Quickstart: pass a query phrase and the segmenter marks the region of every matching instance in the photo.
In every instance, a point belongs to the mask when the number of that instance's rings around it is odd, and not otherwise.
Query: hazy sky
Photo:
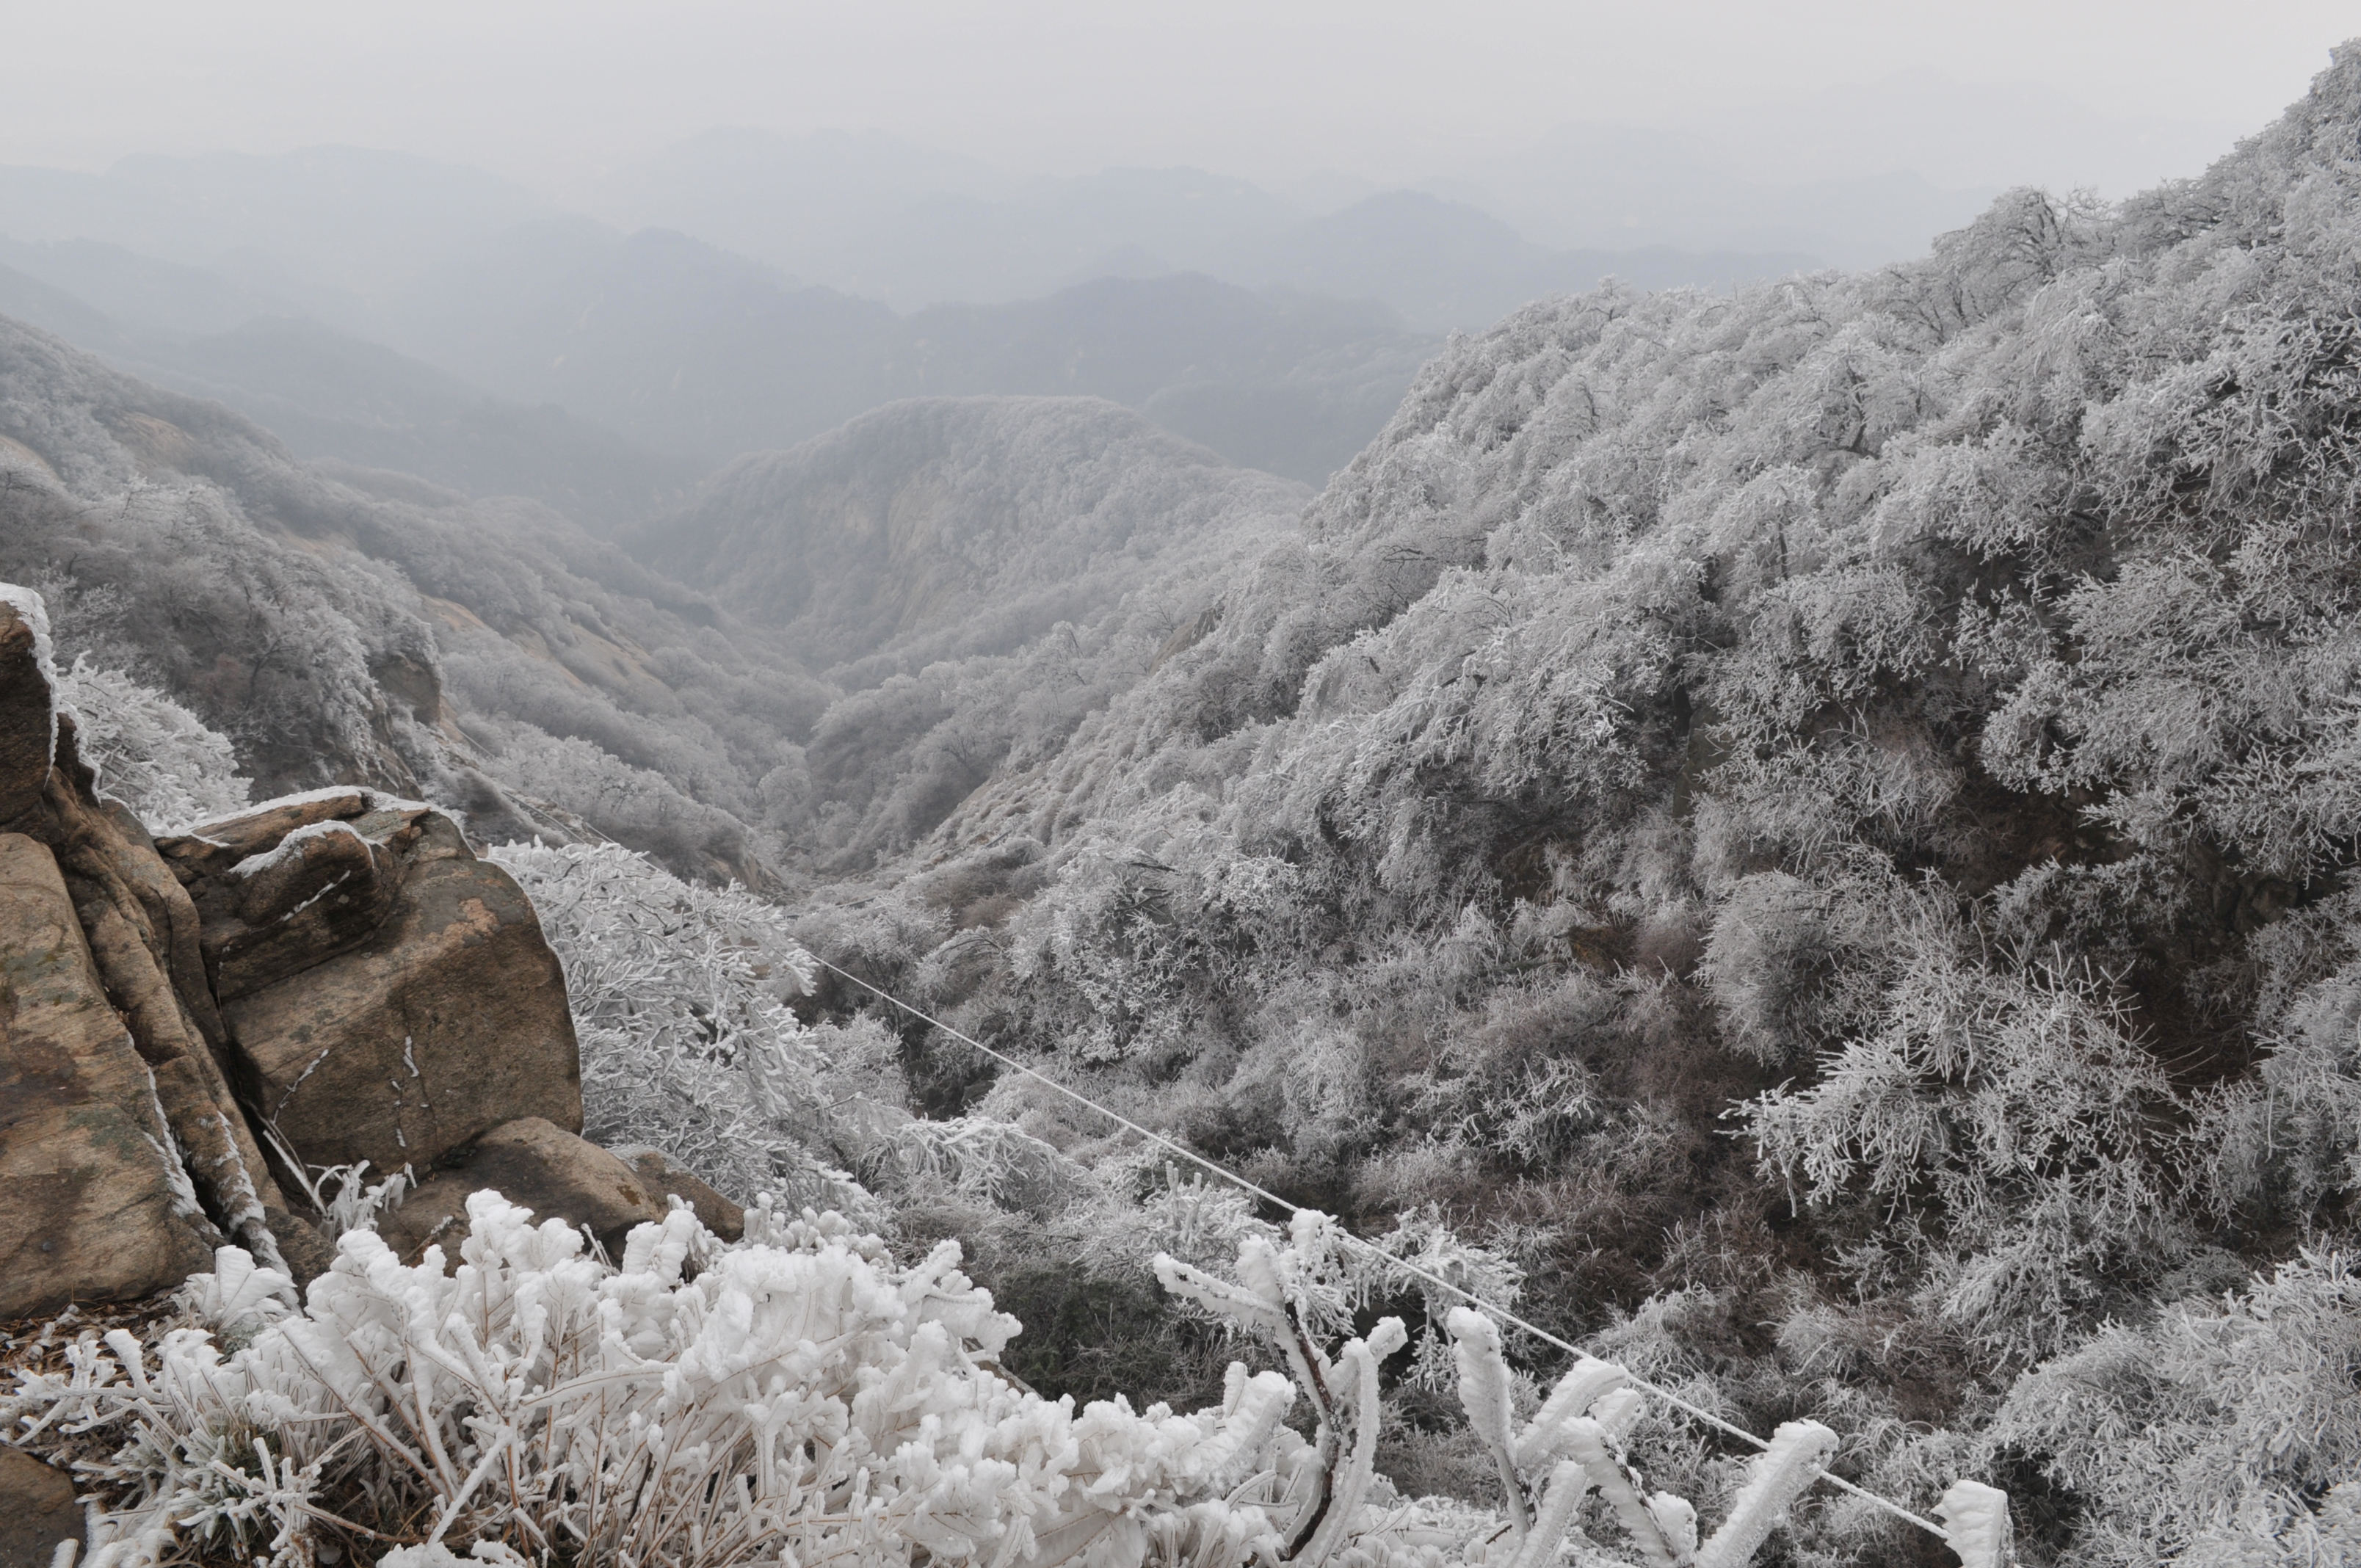
[[[1968,83],[2041,85],[2103,117],[2181,122],[2223,137],[2258,126],[2298,93],[2361,16],[2347,0],[1956,0],[1938,5],[1903,0],[1185,0],[1152,5],[1114,0],[873,0],[762,4],[747,0],[90,0],[41,6],[18,0],[1,32],[13,69],[0,104],[0,161],[97,169],[130,151],[280,150],[324,141],[391,148],[489,167],[554,190],[708,126],[878,128],[1025,170],[1076,172],[1117,162],[1191,163],[1252,178],[1284,181],[1330,167],[1385,181],[1415,179],[1570,121],[1680,122],[1709,108],[1932,69]]]

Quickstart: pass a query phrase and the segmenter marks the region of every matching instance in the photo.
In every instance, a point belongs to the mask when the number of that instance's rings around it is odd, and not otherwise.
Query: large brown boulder
[[[274,1267],[285,1264],[279,1243],[285,1205],[228,1080],[228,1036],[205,982],[196,911],[141,825],[120,804],[93,797],[90,776],[78,761],[71,717],[60,716],[56,758],[39,811],[21,819],[56,857],[105,992],[128,1028],[134,1046],[154,1073],[158,1096],[182,1163],[208,1215],[234,1239]]]
[[[659,1205],[676,1196],[695,1212],[702,1224],[726,1243],[741,1239],[744,1229],[744,1212],[741,1206],[656,1148],[645,1146],[615,1147],[611,1152],[628,1165],[650,1189]]]
[[[78,960],[118,1034],[126,1034],[147,1083],[139,1113],[159,1114],[164,1127],[155,1145],[183,1191],[202,1235],[227,1234],[274,1266],[283,1261],[273,1226],[291,1223],[223,1067],[229,1043],[205,980],[194,906],[137,820],[119,804],[99,797],[92,772],[79,762],[74,718],[58,707],[45,620],[38,595],[0,584],[0,828],[35,842],[71,908]],[[86,1277],[61,1261],[49,1269],[44,1289],[60,1299],[119,1293],[124,1285],[104,1267]],[[58,960],[57,934],[27,907],[24,931],[0,921],[0,946],[23,938],[27,963],[42,952]],[[36,1039],[15,1029],[0,1046],[0,1069],[43,1080]],[[3,1141],[0,1159],[38,1159],[38,1135],[28,1124]]]
[[[498,1124],[530,1115],[578,1130],[582,1116],[578,1056],[561,969],[523,893],[502,869],[472,854],[453,822],[433,809],[360,790],[322,792],[194,829],[160,846],[188,884],[203,921],[203,947],[234,1047],[239,1089],[306,1162],[319,1167],[368,1162],[377,1173],[425,1167]]]
[[[621,1158],[544,1119],[527,1118],[503,1124],[447,1157],[447,1167],[433,1174],[379,1222],[379,1234],[404,1262],[415,1262],[429,1245],[442,1246],[446,1264],[458,1257],[458,1245],[469,1232],[465,1202],[471,1194],[490,1188],[543,1220],[555,1217],[589,1230],[612,1257],[620,1260],[629,1233],[636,1224],[661,1221],[670,1209],[664,1196]]]
[[[170,1288],[211,1262],[211,1248],[223,1239],[201,1210],[149,1070],[105,992],[55,858],[47,847],[20,833],[0,835],[0,1319],[49,1312],[74,1299],[135,1298]]]
[[[355,785],[280,799],[159,843],[122,805],[104,797],[79,758],[74,717],[59,709],[38,596],[0,584],[0,1317],[172,1288],[228,1239],[303,1279],[329,1261],[321,1234],[290,1210],[262,1148],[308,1166],[429,1167],[443,1155],[521,1115],[579,1128],[579,1067],[561,970],[522,893],[502,870],[474,856],[448,817]]]
[[[162,850],[189,886],[202,922],[201,946],[211,991],[222,1003],[250,993],[365,942],[389,916],[402,876],[401,855],[423,833],[416,824],[423,809],[357,788],[326,790],[278,801],[163,841]]]
[[[0,1568],[52,1568],[58,1546],[68,1541],[82,1542],[85,1532],[68,1475],[20,1451],[0,1448]]]

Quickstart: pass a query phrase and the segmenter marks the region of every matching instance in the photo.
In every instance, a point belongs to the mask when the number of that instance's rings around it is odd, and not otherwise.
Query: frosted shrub
[[[685,883],[637,854],[614,845],[547,847],[537,842],[490,850],[531,896],[545,934],[563,961],[582,1058],[587,1136],[607,1146],[652,1145],[741,1199],[785,1186],[800,1197],[843,1206],[864,1199],[849,1178],[826,1161],[839,1121],[818,1085],[829,1064],[817,1032],[806,1028],[785,1003],[811,984],[812,963],[777,907],[737,887],[718,890]]]
[[[2154,1118],[2175,1102],[2162,1073],[2134,1037],[2126,1009],[2105,978],[2053,954],[2017,965],[1984,966],[1963,952],[1964,935],[1923,909],[1869,1028],[1827,1054],[1811,1086],[1773,1090],[1742,1108],[1764,1165],[1802,1202],[1817,1206],[1864,1195],[1879,1206],[1878,1245],[1855,1255],[1858,1268],[1917,1273],[1922,1301],[1997,1349],[2028,1357],[2051,1351],[2186,1249],[2147,1144]]]
[[[908,1119],[884,1135],[873,1150],[871,1168],[879,1176],[891,1175],[894,1189],[934,1188],[995,1209],[1024,1211],[1043,1217],[1061,1210],[1090,1190],[1087,1172],[1051,1146],[1035,1138],[1013,1124],[978,1115],[941,1120]]]
[[[600,832],[644,848],[668,864],[700,874],[734,874],[751,863],[745,825],[728,811],[707,802],[716,795],[729,799],[738,793],[726,773],[717,769],[698,799],[670,776],[626,762],[595,741],[579,737],[554,737],[527,723],[510,726],[501,749],[487,760],[488,770],[505,786],[579,815]],[[665,750],[675,773],[689,773],[697,748],[677,742]]]
[[[285,1565],[332,1560],[324,1545],[499,1543],[533,1562],[699,1564],[956,1560],[1238,1563],[1273,1530],[1266,1509],[1223,1500],[1256,1475],[1290,1394],[1282,1377],[1237,1374],[1227,1407],[1191,1416],[1040,1400],[982,1367],[1018,1329],[959,1273],[954,1243],[906,1270],[833,1215],[786,1221],[758,1208],[744,1243],[723,1248],[684,1211],[634,1232],[620,1269],[585,1256],[579,1233],[478,1193],[458,1269],[446,1277],[439,1248],[407,1268],[370,1232],[351,1233],[302,1311],[262,1321],[232,1355],[203,1328],[173,1329],[151,1353],[122,1332],[76,1348],[71,1373],[30,1377],[11,1404],[30,1429],[123,1430],[126,1441],[96,1476],[115,1497],[93,1527],[98,1568],[192,1560],[209,1541]],[[222,1274],[248,1268],[225,1250]]]
[[[1082,1060],[1098,1065],[1187,1050],[1192,1031],[1226,992],[1253,972],[1261,956],[1283,947],[1301,921],[1299,872],[1276,858],[1246,853],[1224,833],[1192,817],[1212,804],[1185,787],[1162,805],[1155,828],[1134,842],[1088,842],[1064,863],[1053,888],[1024,911],[1011,927],[1007,966],[1040,1025],[1056,1030]]]
[[[2018,1380],[1982,1440],[1988,1450],[2027,1456],[2083,1503],[2089,1524],[2076,1561],[2097,1564],[2346,1563],[2361,1555],[2361,1278],[2339,1254],[2308,1253],[2224,1300],[2175,1304],[2145,1327],[2108,1326],[2074,1351],[2038,1366]]]
[[[2256,1075],[2216,1089],[2200,1100],[2198,1129],[2191,1146],[2194,1175],[2224,1215],[2258,1209],[2267,1219],[2311,1224],[2322,1210],[2361,1187],[2361,965],[2349,965],[2296,997]]]
[[[755,1208],[741,1242],[723,1245],[684,1206],[631,1232],[620,1267],[586,1255],[580,1232],[479,1191],[455,1272],[438,1246],[406,1266],[372,1231],[351,1231],[300,1310],[288,1306],[288,1281],[232,1247],[186,1293],[192,1318],[147,1347],[122,1329],[72,1346],[66,1372],[27,1373],[0,1410],[16,1442],[57,1433],[116,1448],[85,1468],[94,1568],[144,1568],[221,1552],[295,1568],[363,1551],[409,1568],[476,1561],[676,1565],[963,1563],[1240,1568],[1251,1562],[1358,1568],[1442,1568],[1445,1562],[1547,1568],[1569,1540],[1598,1563],[1586,1527],[1625,1535],[1640,1562],[1736,1566],[1749,1561],[1790,1500],[1816,1480],[1835,1435],[1807,1421],[1783,1426],[1713,1535],[1700,1546],[1696,1508],[1664,1492],[1642,1497],[1622,1449],[1640,1399],[1621,1368],[1583,1358],[1521,1429],[1496,1326],[1472,1310],[1452,1314],[1463,1398],[1507,1489],[1507,1521],[1397,1499],[1372,1470],[1380,1425],[1378,1364],[1407,1343],[1397,1318],[1328,1352],[1345,1300],[1340,1237],[1325,1215],[1298,1213],[1286,1237],[1249,1236],[1227,1278],[1159,1257],[1165,1285],[1271,1343],[1289,1373],[1229,1366],[1222,1404],[1183,1417],[1162,1405],[1043,1399],[995,1370],[1018,1325],[961,1273],[956,1242],[904,1268],[839,1216]],[[1301,1399],[1310,1408],[1309,1438],[1284,1420]]]
[[[211,729],[181,703],[120,671],[93,665],[85,654],[58,674],[58,699],[75,711],[80,758],[96,771],[100,792],[121,802],[151,828],[159,831],[233,814],[247,805],[251,783],[240,775],[231,740]]]

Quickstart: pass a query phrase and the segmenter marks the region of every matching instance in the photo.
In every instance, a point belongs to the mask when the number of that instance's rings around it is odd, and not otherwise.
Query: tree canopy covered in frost
[[[248,803],[251,782],[238,775],[233,743],[172,698],[119,670],[93,666],[85,652],[58,674],[58,700],[76,714],[78,755],[97,773],[99,791],[130,808],[150,829],[158,831],[231,815]]]
[[[889,893],[804,918],[814,948],[1007,1050],[1043,1052],[1111,1103],[1369,1232],[1426,1203],[1556,1287],[1532,1309],[1559,1333],[1626,1336],[1669,1376],[1702,1376],[1757,1431],[1805,1412],[1841,1433],[1840,1463],[1925,1508],[1949,1476],[1993,1466],[2054,1500],[2023,1521],[2028,1552],[2126,1563],[2208,1542],[2206,1561],[2274,1561],[2330,1528],[2317,1482],[2250,1455],[2203,1507],[2131,1508],[2097,1472],[2133,1460],[2134,1425],[2097,1402],[2023,1405],[2010,1388],[2148,1324],[2238,1321],[2300,1245],[2347,1247],[2361,1179],[2353,772],[2361,472],[2353,363],[2361,291],[2361,50],[2346,48],[2306,99],[2204,175],[2111,208],[2017,191],[1918,262],[1868,275],[1801,277],[1726,296],[1605,291],[1534,305],[1431,364],[1389,429],[1146,674],[1041,762],[1005,767],[964,799]],[[990,1069],[912,1025],[913,1067],[946,1103]],[[1077,1149],[1103,1133],[1005,1080],[987,1101]],[[1878,1557],[1883,1525],[1826,1509],[1796,1550]],[[2184,1397],[2245,1410],[2222,1364],[2191,1356]],[[2361,1368],[2353,1342],[2332,1337],[2327,1376]]]
[[[582,1061],[586,1135],[606,1145],[653,1145],[740,1201],[767,1192],[855,1211],[867,1195],[829,1163],[857,1161],[862,1150],[864,1089],[882,1093],[877,1073],[881,1033],[873,1026],[807,1028],[788,1004],[809,991],[814,969],[780,908],[734,885],[720,890],[686,883],[620,845],[547,847],[537,842],[500,847],[489,852],[524,889],[564,969]]]

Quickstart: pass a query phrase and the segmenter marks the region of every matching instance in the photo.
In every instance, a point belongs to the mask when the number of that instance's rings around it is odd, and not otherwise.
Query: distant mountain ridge
[[[693,475],[741,453],[790,445],[896,399],[950,394],[1114,398],[1239,463],[1317,484],[1367,444],[1446,331],[1477,326],[1531,300],[1616,275],[1638,286],[1723,285],[1810,266],[1803,252],[1553,251],[1468,203],[1397,190],[1323,216],[1246,181],[1189,169],[1115,168],[1075,179],[1016,181],[967,159],[874,136],[715,131],[577,192],[620,229],[482,171],[362,148],[316,148],[285,156],[128,159],[104,175],[0,167],[0,263],[30,281],[0,283],[8,308],[141,375],[265,420],[302,455],[409,471],[472,495],[526,493],[601,525],[652,514]]]
[[[1200,547],[1209,526],[1246,545],[1290,532],[1311,490],[1250,469],[1236,468],[1131,411],[1098,398],[928,398],[890,404],[791,449],[744,455],[708,480],[680,510],[618,541],[653,568],[700,591],[752,622],[781,628],[788,647],[814,663],[850,663],[889,651],[907,668],[942,658],[1011,652],[1064,620],[1085,618]]]
[[[900,317],[883,305],[816,286],[682,235],[653,230],[627,236],[583,219],[556,219],[497,235],[428,274],[390,308],[391,339],[410,352],[526,403],[554,402],[654,444],[711,461],[796,443],[896,398],[949,395],[1101,396],[1130,404],[1235,460],[1313,483],[1348,459],[1383,422],[1435,340],[1403,329],[1384,307],[1293,294],[1261,294],[1200,276],[1097,280],[1017,305],[943,306]]]
[[[266,426],[298,456],[410,475],[466,496],[519,495],[544,502],[593,526],[611,526],[649,515],[676,499],[705,469],[700,462],[654,451],[556,408],[500,399],[447,372],[305,318],[252,315],[228,331],[183,332],[115,318],[70,293],[0,265],[0,313],[28,323],[174,392],[214,400]]]
[[[1073,179],[1016,181],[970,162],[884,137],[829,134],[795,138],[736,129],[690,138],[579,193],[585,207],[620,228],[669,227],[771,262],[796,277],[912,311],[944,302],[1004,303],[1038,297],[1075,280],[1189,270],[1254,288],[1279,282],[1310,292],[1386,302],[1419,331],[1472,330],[1547,292],[1590,287],[1610,272],[1644,286],[1719,286],[1821,265],[1805,225],[1782,231],[1778,244],[1670,243],[1654,228],[1628,247],[1596,241],[1564,258],[1517,232],[1474,181],[1457,195],[1400,189],[1377,192],[1338,211],[1322,213],[1240,180],[1188,168],[1113,168]],[[1776,194],[1728,179],[1716,192],[1749,211],[1777,202]],[[856,188],[843,177],[848,169],[876,170],[875,182]],[[1964,221],[1977,203],[1943,206],[1946,220]]]
[[[169,261],[208,267],[239,281],[250,277],[278,285],[308,284],[364,296],[434,259],[463,237],[494,231],[554,211],[548,200],[488,171],[395,152],[347,147],[317,147],[276,157],[223,153],[180,159],[151,155],[125,159],[102,175],[32,168],[0,166],[0,232],[20,241],[98,239]]]
[[[1595,249],[1554,250],[1526,239],[1510,225],[1474,205],[1420,192],[1396,191],[1373,195],[1339,211],[1240,247],[1224,260],[1222,273],[1257,286],[1278,285],[1345,298],[1383,300],[1416,328],[1436,333],[1491,321],[1551,294],[1587,291],[1609,275],[1640,289],[1693,286],[1717,289],[1814,269],[1819,258],[1800,250],[1695,253],[1660,246],[1632,250]]]

